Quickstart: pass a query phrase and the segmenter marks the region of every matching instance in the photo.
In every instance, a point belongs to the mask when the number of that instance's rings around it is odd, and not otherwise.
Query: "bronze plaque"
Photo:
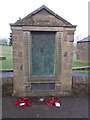
[[[31,64],[32,68],[31,66],[32,70],[31,68],[32,74],[32,76],[54,76],[55,74],[55,60],[54,62],[55,54],[55,32],[31,32],[32,38],[32,49],[31,47],[32,51],[31,49],[32,53],[31,52],[32,56],[32,61],[31,63],[33,64]]]

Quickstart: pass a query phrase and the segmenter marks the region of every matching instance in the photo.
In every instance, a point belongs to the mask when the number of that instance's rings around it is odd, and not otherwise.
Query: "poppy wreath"
[[[55,103],[61,103],[61,99],[56,98],[52,97],[53,98],[49,98],[46,100],[46,104],[49,106],[55,106]]]
[[[20,99],[15,102],[17,103],[15,103],[17,108],[24,108],[30,106],[30,102],[31,103],[29,99],[27,98],[22,97],[21,99],[20,97]]]

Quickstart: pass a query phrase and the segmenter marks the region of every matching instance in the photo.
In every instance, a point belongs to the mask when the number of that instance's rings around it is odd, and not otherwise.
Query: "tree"
[[[9,44],[11,47],[12,45],[12,33],[10,33],[10,36],[9,41],[10,39]]]

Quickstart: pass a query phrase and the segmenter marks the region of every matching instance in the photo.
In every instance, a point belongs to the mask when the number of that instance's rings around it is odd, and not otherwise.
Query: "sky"
[[[18,17],[22,18],[29,14],[35,10],[43,5],[45,5],[54,12],[66,20],[74,25],[78,25],[77,26],[75,33],[75,41],[83,38],[88,36],[88,1],[90,0],[0,0],[0,38],[9,38],[10,32],[11,32],[9,23],[14,23],[20,18]]]

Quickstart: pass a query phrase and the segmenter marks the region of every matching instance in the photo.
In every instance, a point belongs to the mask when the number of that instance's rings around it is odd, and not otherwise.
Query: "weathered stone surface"
[[[90,83],[88,81],[89,77],[87,76],[81,76],[81,79],[80,76],[73,76],[72,79],[72,88],[73,94],[80,95],[85,94],[83,95],[88,94],[89,95],[90,94],[90,90],[89,89]],[[13,77],[9,77],[11,78],[3,78],[2,81],[2,94],[3,96],[10,95],[8,96],[12,95],[13,91]],[[43,93],[38,94],[39,96],[42,95],[42,96],[46,95],[50,96],[51,95],[57,95],[55,96],[60,95],[66,95],[64,96],[68,95],[68,92],[63,91],[65,92],[60,92],[59,91],[61,91],[60,88],[61,87],[60,83],[58,83],[54,86],[57,86],[55,87],[58,92],[45,94]],[[36,93],[32,93],[31,90],[31,84],[29,83],[27,83],[25,84],[26,90],[25,92],[29,94],[26,95],[32,95],[30,96],[38,95]],[[32,94],[30,94],[31,91]]]
[[[46,7],[44,6],[24,18],[16,22],[15,24],[11,25],[12,32],[13,46],[13,54],[14,72],[14,95],[30,95],[32,94],[31,85],[33,83],[37,83],[35,84],[42,83],[54,83],[55,85],[55,91],[54,95],[56,94],[67,93],[72,91],[72,78],[71,74],[72,70],[72,53],[73,47],[74,33],[76,26],[73,25],[54,13]],[[40,31],[45,32],[45,31],[49,33],[50,32],[55,32],[55,58],[54,56],[55,64],[55,73],[54,77],[50,76],[45,77],[39,76],[41,77],[34,76],[36,77],[32,77],[31,71],[32,71],[32,47],[32,31]],[[53,92],[50,93],[53,94]]]
[[[90,63],[89,54],[90,49],[89,51],[90,48],[89,45],[90,47],[90,42],[79,42],[81,43],[77,43],[77,59],[80,60],[85,63]]]
[[[23,41],[23,32],[20,30],[14,30],[12,31],[13,45],[13,54],[14,58],[13,56],[13,61],[14,65],[13,63],[14,71],[14,94],[18,94],[19,91],[19,94],[21,90],[22,91],[24,92],[25,90],[24,83],[24,79],[23,74],[24,76],[23,67],[23,44],[24,46]]]
[[[41,6],[40,8],[35,11],[24,18],[20,20],[19,20],[14,24],[17,25],[21,25],[25,26],[23,25],[32,26],[32,25],[35,26],[50,26],[48,27],[53,26],[61,26],[68,25],[72,26],[72,24],[65,20],[61,17],[56,14],[48,8],[45,6]]]

